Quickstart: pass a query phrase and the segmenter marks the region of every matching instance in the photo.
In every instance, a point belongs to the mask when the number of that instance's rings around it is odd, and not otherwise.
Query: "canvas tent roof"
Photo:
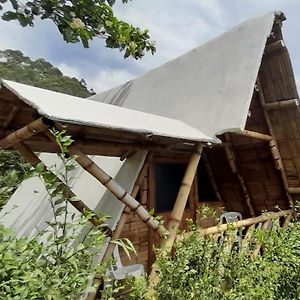
[[[262,16],[247,21],[235,27],[229,31],[201,46],[149,72],[142,76],[115,88],[91,97],[92,100],[108,103],[180,120],[202,131],[208,136],[213,137],[227,131],[239,131],[244,129],[255,83],[264,51],[267,39],[270,35],[275,20],[279,19],[284,20],[284,15],[280,12],[271,12]]]
[[[1,85],[14,93],[17,97],[36,110],[39,114],[51,120],[74,124],[82,125],[134,133],[140,135],[155,137],[170,138],[179,139],[192,142],[198,141],[207,142],[213,142],[213,140],[205,135],[200,131],[188,125],[181,121],[169,118],[158,116],[129,109],[114,106],[64,94],[51,91],[26,85],[6,80],[2,80]]]

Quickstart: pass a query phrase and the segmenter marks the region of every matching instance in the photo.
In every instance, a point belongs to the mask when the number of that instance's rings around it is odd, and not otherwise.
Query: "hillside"
[[[44,59],[42,58],[35,60],[23,55],[22,51],[12,50],[0,50],[0,78],[4,78],[10,80],[51,90],[85,98],[94,94],[93,90],[88,89],[84,80],[79,81],[78,79],[64,76],[62,72]]]

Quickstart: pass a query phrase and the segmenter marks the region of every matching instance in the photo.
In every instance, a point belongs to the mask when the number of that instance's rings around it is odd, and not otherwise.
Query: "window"
[[[172,211],[175,202],[184,174],[186,166],[183,164],[159,163],[155,163],[155,200],[156,198],[155,211],[158,213],[163,212]]]

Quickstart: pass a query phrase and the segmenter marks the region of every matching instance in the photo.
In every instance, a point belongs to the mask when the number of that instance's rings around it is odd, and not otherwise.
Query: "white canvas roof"
[[[1,84],[15,94],[20,99],[38,111],[39,114],[55,121],[62,121],[67,123],[85,125],[95,127],[112,129],[141,134],[154,136],[167,137],[192,141],[213,142],[214,140],[205,135],[200,131],[181,121],[151,114],[114,106],[109,104],[99,103],[86,99],[72,96],[47,90],[26,85],[2,79]]]
[[[93,100],[138,110],[180,120],[200,130],[210,137],[214,137],[218,134],[228,131],[238,131],[244,129],[254,87],[267,39],[270,35],[275,18],[283,13],[270,13],[245,22],[229,31],[201,46],[157,68],[134,80],[90,98]]]

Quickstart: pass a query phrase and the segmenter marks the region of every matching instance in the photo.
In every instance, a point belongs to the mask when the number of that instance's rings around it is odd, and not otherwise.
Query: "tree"
[[[116,0],[34,0],[23,3],[17,0],[9,0],[12,6],[12,10],[5,11],[2,15],[2,19],[6,21],[18,20],[22,27],[33,26],[37,17],[44,19],[50,19],[57,27],[66,42],[74,43],[81,42],[84,47],[89,47],[89,41],[96,37],[100,37],[106,39],[106,46],[110,48],[117,48],[124,53],[125,58],[131,56],[138,60],[144,55],[144,51],[149,51],[153,54],[155,51],[154,43],[150,41],[148,30],[143,30],[119,19],[114,15],[112,7]],[[8,0],[0,0],[0,10],[4,10],[2,4],[7,2]],[[126,4],[129,0],[122,0]]]

